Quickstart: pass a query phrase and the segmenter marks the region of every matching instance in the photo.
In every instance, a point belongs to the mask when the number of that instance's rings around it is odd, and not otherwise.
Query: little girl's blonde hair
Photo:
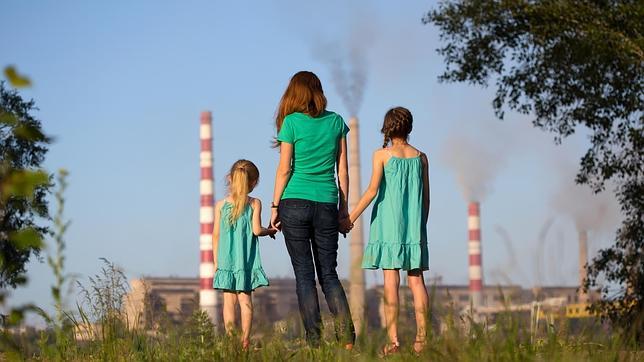
[[[229,221],[231,225],[241,216],[248,202],[248,195],[257,183],[259,179],[259,171],[255,164],[248,160],[240,159],[233,164],[227,177],[230,197],[232,200],[233,207]]]

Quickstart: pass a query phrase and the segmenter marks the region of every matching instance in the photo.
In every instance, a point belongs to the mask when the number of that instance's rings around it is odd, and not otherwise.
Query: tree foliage
[[[492,81],[497,89],[493,104],[497,116],[502,119],[506,108],[534,116],[533,125],[554,133],[557,143],[584,125],[590,132],[591,146],[582,158],[576,182],[587,184],[597,192],[603,191],[608,180],[617,185],[615,190],[625,217],[613,245],[600,251],[590,264],[585,289],[600,287],[604,297],[591,308],[625,328],[641,341],[644,336],[644,129],[644,6],[641,1],[608,1],[464,0],[442,2],[422,19],[424,23],[435,25],[439,30],[443,46],[437,50],[444,58],[447,67],[440,80],[450,82],[465,82],[486,87]]]
[[[50,140],[42,133],[40,121],[31,114],[36,110],[33,100],[25,101],[16,90],[6,87],[4,82],[0,82],[0,288],[15,287],[25,281],[25,266],[31,255],[38,255],[42,245],[42,239],[49,229],[38,221],[49,219],[46,197],[51,186],[49,175],[40,169],[47,151],[47,145]],[[8,74],[19,81],[18,85],[29,84],[28,79],[18,75],[15,70]]]

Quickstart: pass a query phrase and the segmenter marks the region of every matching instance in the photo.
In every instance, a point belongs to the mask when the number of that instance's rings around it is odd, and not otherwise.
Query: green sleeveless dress
[[[228,221],[233,204],[225,200],[221,210],[220,225],[220,236],[218,245],[217,266],[213,280],[213,288],[229,291],[251,291],[261,286],[268,286],[269,282],[261,265],[258,238],[252,231],[252,220],[253,210],[250,204],[246,204],[246,208],[232,226]]]
[[[429,254],[427,240],[426,226],[423,219],[423,165],[420,155],[410,158],[400,158],[393,156],[385,163],[383,177],[380,184],[378,194],[372,210],[369,241],[364,253],[362,267],[366,269],[394,269],[411,270],[415,269],[428,270],[429,266]]]

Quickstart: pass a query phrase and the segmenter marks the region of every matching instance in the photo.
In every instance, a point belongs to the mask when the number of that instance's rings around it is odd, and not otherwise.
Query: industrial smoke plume
[[[573,163],[560,160],[556,162],[558,179],[558,183],[556,191],[552,194],[552,206],[558,212],[571,218],[575,225],[578,231],[587,231],[602,232],[614,229],[618,222],[619,216],[619,206],[613,192],[608,184],[608,188],[600,193],[595,194],[588,185],[579,185],[574,182],[576,169]]]
[[[490,142],[480,141],[469,135],[459,132],[458,134],[454,133],[449,136],[443,145],[441,156],[449,168],[453,170],[462,193],[466,201],[483,201],[491,189],[491,185],[496,175],[504,164],[506,159],[505,155],[500,149],[493,146],[494,144],[498,145],[498,142]]]
[[[331,75],[333,84],[337,93],[341,98],[347,110],[351,116],[357,116],[359,110],[361,106],[367,81],[367,58],[368,49],[372,43],[373,32],[365,26],[358,27],[354,25],[351,29],[346,41],[318,41],[313,51],[316,58],[322,60],[329,68]]]

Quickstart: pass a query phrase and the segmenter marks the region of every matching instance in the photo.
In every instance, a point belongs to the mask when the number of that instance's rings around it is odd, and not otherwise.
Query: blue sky
[[[72,222],[67,238],[67,270],[83,281],[100,270],[99,257],[105,257],[123,268],[128,276],[196,276],[198,272],[199,193],[199,112],[207,109],[213,111],[216,198],[224,196],[224,176],[231,163],[240,158],[252,159],[260,168],[261,182],[253,194],[269,203],[278,156],[270,147],[275,109],[290,76],[298,70],[312,70],[321,77],[331,109],[348,118],[347,110],[335,90],[327,64],[320,59],[320,43],[331,44],[322,51],[343,53],[351,41],[360,41],[365,52],[366,89],[360,110],[362,165],[370,165],[371,152],[381,145],[380,125],[387,109],[398,104],[409,108],[416,117],[411,142],[429,154],[431,164],[432,208],[429,225],[431,276],[442,275],[444,283],[467,283],[467,205],[445,154],[447,140],[467,135],[478,147],[491,148],[491,160],[472,158],[479,168],[495,167],[482,207],[484,281],[489,283],[576,284],[576,236],[573,220],[553,202],[568,174],[573,176],[587,141],[583,129],[556,147],[552,136],[530,126],[529,117],[508,113],[504,122],[495,119],[491,105],[494,90],[459,84],[441,84],[436,79],[445,66],[435,50],[439,45],[436,29],[421,23],[422,15],[436,3],[424,1],[388,2],[383,1],[329,2],[317,6],[300,2],[142,1],[79,2],[65,1],[4,2],[0,14],[0,65],[16,64],[35,84],[21,94],[36,101],[45,131],[55,137],[45,164],[51,172],[63,167],[70,171],[66,214]],[[29,286],[14,292],[11,303],[34,301],[50,309],[49,285],[54,281],[45,263],[29,263]],[[262,239],[262,260],[269,277],[293,275],[282,240]],[[591,252],[610,241],[615,220],[610,219],[605,227],[591,234]],[[347,276],[348,240],[341,239],[339,273]],[[538,243],[538,234],[548,220],[553,220],[544,242]],[[369,285],[383,280],[378,272],[366,273]],[[362,167],[363,189],[369,180],[370,168]],[[501,235],[501,227],[511,238],[510,247]]]

